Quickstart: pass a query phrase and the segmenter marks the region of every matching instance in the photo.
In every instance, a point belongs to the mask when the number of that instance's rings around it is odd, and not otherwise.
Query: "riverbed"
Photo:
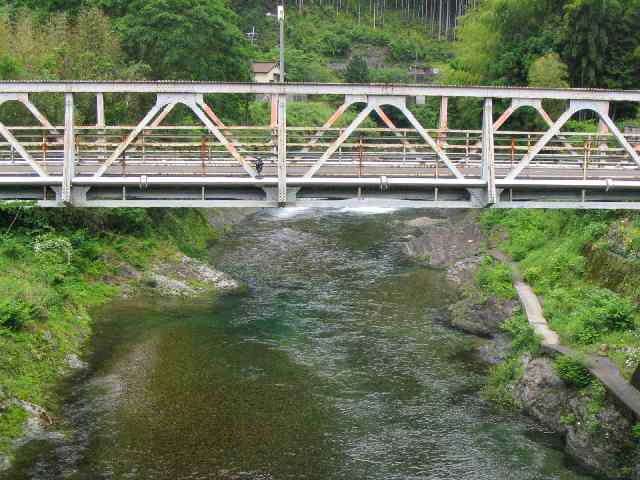
[[[210,251],[215,266],[249,285],[245,295],[187,300],[148,298],[118,300],[94,313],[96,324],[86,357],[90,369],[66,387],[69,393],[55,428],[65,435],[23,446],[8,479],[436,479],[576,480],[589,478],[574,467],[563,453],[560,440],[523,415],[499,412],[478,394],[488,369],[475,355],[478,339],[449,328],[447,306],[457,298],[442,271],[419,266],[403,257],[401,246],[415,230],[406,223],[421,213],[374,210],[313,211],[288,209],[260,212],[240,224]]]

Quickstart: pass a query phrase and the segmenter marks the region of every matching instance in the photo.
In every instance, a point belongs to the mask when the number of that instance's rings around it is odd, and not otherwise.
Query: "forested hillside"
[[[640,51],[640,35],[636,27],[640,18],[640,3],[635,0],[485,0],[479,9],[471,10],[462,20],[458,35],[457,57],[453,65],[460,78],[470,83],[480,83],[514,85],[563,86],[637,89]],[[541,68],[540,62],[545,62],[545,67]]]

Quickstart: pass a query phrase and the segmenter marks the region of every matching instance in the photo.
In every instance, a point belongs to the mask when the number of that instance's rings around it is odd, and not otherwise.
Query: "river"
[[[479,391],[488,370],[474,355],[477,339],[447,327],[447,306],[455,297],[442,271],[416,266],[402,257],[401,244],[412,229],[405,222],[419,213],[409,212],[360,211],[324,212],[283,210],[260,213],[241,223],[210,252],[215,266],[249,285],[247,295],[195,300],[142,299],[119,300],[95,313],[96,324],[87,355],[89,371],[71,383],[57,426],[65,435],[23,446],[8,479],[340,479],[510,479],[587,479],[567,461],[558,439],[522,415],[500,412],[480,399]]]

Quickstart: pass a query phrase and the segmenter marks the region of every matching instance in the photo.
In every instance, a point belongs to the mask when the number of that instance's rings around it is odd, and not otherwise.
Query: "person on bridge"
[[[255,162],[255,167],[257,174],[258,177],[260,177],[263,169],[264,164],[263,160],[259,157],[256,157]]]

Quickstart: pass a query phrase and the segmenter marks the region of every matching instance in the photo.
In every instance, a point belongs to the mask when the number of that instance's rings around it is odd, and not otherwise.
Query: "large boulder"
[[[525,365],[523,375],[516,384],[514,390],[514,395],[517,401],[525,411],[553,431],[564,434],[565,428],[562,418],[566,411],[570,394],[568,387],[558,375],[554,367],[553,361],[548,358],[537,358],[530,361],[525,361]]]
[[[512,316],[516,303],[515,301],[504,302],[492,297],[482,299],[477,296],[472,294],[453,304],[449,308],[451,315],[451,325],[465,332],[484,337],[493,337],[501,331],[500,326],[504,321]]]
[[[624,472],[628,473],[633,462],[631,456],[634,449],[632,442],[632,423],[613,403],[600,397],[588,389],[579,390],[566,384],[556,372],[553,361],[548,358],[538,358],[525,362],[523,374],[514,387],[514,396],[525,411],[550,429],[563,435],[566,445],[566,451],[577,461],[597,474],[612,478],[621,478]]]
[[[477,220],[478,213],[474,212],[466,212],[462,213],[452,213],[445,219],[425,217],[412,220],[408,224],[418,229],[420,233],[417,237],[404,244],[404,251],[406,255],[426,261],[430,266],[444,268],[452,265],[459,260],[479,255],[482,248],[482,243],[485,237]]]

